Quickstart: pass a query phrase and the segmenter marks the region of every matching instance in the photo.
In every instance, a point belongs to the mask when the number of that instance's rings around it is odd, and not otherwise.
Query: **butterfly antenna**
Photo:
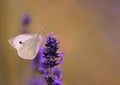
[[[40,28],[40,32],[39,33],[44,29],[48,27],[46,25],[42,25]],[[43,32],[45,35],[47,34],[43,31]]]
[[[46,25],[42,25],[40,28],[40,30],[37,34],[36,32],[36,35],[39,36],[41,31],[47,27]]]
[[[40,32],[41,31],[46,28],[48,27],[46,25],[42,25],[40,28]]]

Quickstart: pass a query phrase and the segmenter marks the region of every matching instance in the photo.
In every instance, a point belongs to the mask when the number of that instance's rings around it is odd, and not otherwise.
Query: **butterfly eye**
[[[22,44],[22,41],[19,41],[19,44]]]

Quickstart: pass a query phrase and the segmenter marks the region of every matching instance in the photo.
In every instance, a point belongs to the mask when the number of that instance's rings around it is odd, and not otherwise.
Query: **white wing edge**
[[[16,49],[14,43],[13,42],[15,38],[16,37],[12,37],[12,38],[8,40],[9,44],[14,48]]]

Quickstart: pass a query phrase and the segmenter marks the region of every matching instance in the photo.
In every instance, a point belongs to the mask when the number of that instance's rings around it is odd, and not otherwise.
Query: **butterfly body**
[[[17,51],[18,56],[25,59],[34,59],[36,56],[39,50],[39,48],[41,44],[42,40],[42,35],[41,37],[40,33],[36,33],[38,34],[22,34],[17,36],[10,39],[9,42],[13,48],[15,48]]]

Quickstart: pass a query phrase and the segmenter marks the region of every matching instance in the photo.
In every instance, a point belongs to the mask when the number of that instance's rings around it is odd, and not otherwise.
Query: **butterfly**
[[[24,59],[34,59],[38,53],[40,45],[41,45],[42,41],[42,37],[40,33],[35,33],[37,34],[21,34],[11,38],[9,41],[10,45],[17,50],[17,52],[18,56]]]

